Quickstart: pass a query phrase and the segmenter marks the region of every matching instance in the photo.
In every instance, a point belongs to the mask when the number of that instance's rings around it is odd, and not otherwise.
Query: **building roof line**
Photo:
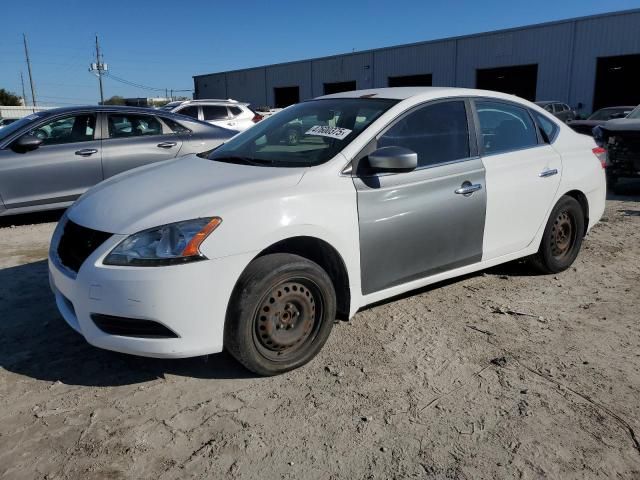
[[[403,44],[335,54],[331,55],[277,63],[263,65],[251,67],[194,75],[191,78],[195,78],[265,69],[267,68],[285,66],[303,63],[334,59],[341,57],[353,56],[376,53],[393,49],[403,48],[440,43],[444,43],[492,35],[496,35],[515,32],[535,28],[540,28],[609,17],[631,14],[640,13],[640,8],[635,9],[629,9],[558,20],[534,24],[525,25],[497,30],[480,32],[458,36],[448,37]]]

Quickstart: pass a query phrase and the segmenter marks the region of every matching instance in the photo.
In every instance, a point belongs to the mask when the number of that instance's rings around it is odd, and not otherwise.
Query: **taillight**
[[[252,119],[253,123],[257,123],[263,119],[263,116],[259,114],[256,113]]]
[[[606,168],[607,155],[606,150],[605,148],[601,147],[597,147],[592,149],[593,154],[597,157],[601,164],[602,168]]]

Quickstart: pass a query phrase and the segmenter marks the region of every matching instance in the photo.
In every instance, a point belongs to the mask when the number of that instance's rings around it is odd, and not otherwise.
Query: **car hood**
[[[640,119],[614,119],[608,121],[601,126],[601,128],[609,132],[640,132]]]
[[[263,198],[270,193],[295,186],[304,174],[305,168],[280,168],[231,164],[199,158],[195,154],[166,162],[157,163],[122,173],[99,184],[88,191],[70,208],[67,215],[74,222],[89,228],[111,233],[130,234],[161,225],[184,220],[208,216],[221,215],[226,204],[250,201],[248,197],[255,199]]]

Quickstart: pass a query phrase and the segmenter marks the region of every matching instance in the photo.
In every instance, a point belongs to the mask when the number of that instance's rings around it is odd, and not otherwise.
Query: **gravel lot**
[[[320,357],[304,368],[276,378],[254,378],[226,354],[176,361],[145,359],[94,349],[62,322],[48,288],[46,250],[58,213],[0,220],[0,477],[15,479],[54,478],[261,478],[349,479],[382,478],[640,478],[640,184],[622,184],[619,196],[609,199],[604,220],[590,233],[573,268],[557,276],[537,276],[518,262],[440,285],[361,311],[351,322],[338,324]]]

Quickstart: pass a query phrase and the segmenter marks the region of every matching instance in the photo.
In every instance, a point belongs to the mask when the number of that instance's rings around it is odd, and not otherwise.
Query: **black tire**
[[[577,200],[568,196],[562,196],[552,211],[544,231],[538,252],[530,258],[531,263],[539,270],[544,273],[556,273],[566,270],[575,260],[580,250],[585,230],[583,209]]]
[[[330,277],[319,265],[298,255],[276,253],[257,258],[242,273],[234,290],[225,320],[224,343],[226,350],[248,369],[258,374],[267,376],[279,374],[299,367],[307,363],[320,351],[330,334],[336,315],[336,293]]]

